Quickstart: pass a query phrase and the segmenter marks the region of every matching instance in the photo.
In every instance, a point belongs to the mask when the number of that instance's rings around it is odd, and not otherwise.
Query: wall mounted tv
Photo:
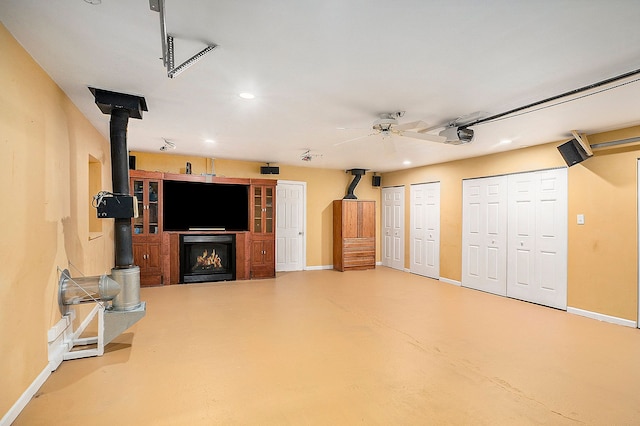
[[[249,200],[248,195],[249,189],[248,185],[204,183],[165,180],[163,184],[163,231],[213,230],[244,231],[249,231]]]

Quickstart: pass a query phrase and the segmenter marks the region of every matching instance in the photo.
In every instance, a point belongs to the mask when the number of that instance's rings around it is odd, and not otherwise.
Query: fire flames
[[[197,256],[197,260],[196,264],[192,269],[211,269],[222,268],[222,264],[221,259],[217,254],[214,249],[212,249],[210,255],[207,249],[205,249],[201,256]]]

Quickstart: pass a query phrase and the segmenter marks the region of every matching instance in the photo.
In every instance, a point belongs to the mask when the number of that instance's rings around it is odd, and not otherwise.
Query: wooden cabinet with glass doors
[[[251,213],[251,278],[266,278],[275,277],[275,187],[276,183],[274,180],[252,179],[250,191],[252,212]]]
[[[134,262],[140,268],[141,278],[141,286],[162,285],[161,249],[162,217],[162,173],[130,170],[130,180],[131,194],[137,198],[138,217],[133,218],[132,229],[132,235]]]

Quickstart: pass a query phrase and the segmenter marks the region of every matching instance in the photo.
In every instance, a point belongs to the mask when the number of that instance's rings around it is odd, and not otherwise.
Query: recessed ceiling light
[[[404,160],[406,161],[403,161],[403,165],[410,165],[411,163],[412,162],[408,160]]]
[[[500,142],[501,145],[504,145],[512,143],[512,140],[510,139],[502,139]]]
[[[208,143],[215,143],[215,140],[211,139],[205,139],[205,142]]]
[[[251,93],[245,92],[241,93],[240,92],[239,96],[244,99],[254,99],[255,97],[255,95]]]

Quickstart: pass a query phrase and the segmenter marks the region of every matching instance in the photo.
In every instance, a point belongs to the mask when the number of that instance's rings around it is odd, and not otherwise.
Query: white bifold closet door
[[[507,296],[560,309],[567,308],[567,168],[508,175],[508,249]]]
[[[400,187],[390,187],[382,189],[382,223],[383,233],[382,248],[383,252],[382,261],[383,266],[385,266],[404,271],[404,186]]]
[[[462,286],[500,295],[506,296],[507,250],[507,176],[472,179],[463,181],[463,224],[462,247]]]
[[[410,201],[411,205],[410,218],[410,272],[432,278],[439,279],[440,227],[440,181],[431,183],[415,184],[410,186]]]
[[[567,309],[567,169],[563,168],[493,177],[463,180],[463,222],[462,285],[468,287],[560,309]]]

